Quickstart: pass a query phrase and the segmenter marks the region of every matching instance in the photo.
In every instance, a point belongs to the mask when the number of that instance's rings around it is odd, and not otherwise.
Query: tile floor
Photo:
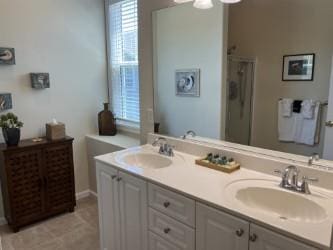
[[[74,213],[66,213],[55,217],[21,229],[18,233],[14,233],[9,229],[7,225],[0,227],[2,250],[99,250],[98,214],[97,201],[95,197],[91,196],[77,201],[77,205]]]

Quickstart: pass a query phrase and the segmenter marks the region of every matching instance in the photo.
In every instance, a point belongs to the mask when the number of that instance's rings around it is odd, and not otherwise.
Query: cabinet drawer
[[[183,248],[179,247],[176,246],[168,242],[159,236],[151,232],[149,234],[149,250],[183,250]]]
[[[152,184],[149,184],[149,205],[154,208],[168,215],[173,218],[178,220],[192,227],[195,227],[195,204],[194,200],[192,200],[181,195]]]
[[[193,229],[167,216],[149,207],[149,229],[153,232],[172,243],[181,249],[188,250],[194,250],[195,240],[195,234]]]

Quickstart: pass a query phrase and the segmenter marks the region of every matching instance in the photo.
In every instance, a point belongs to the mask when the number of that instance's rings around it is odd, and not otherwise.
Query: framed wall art
[[[300,54],[296,55],[287,55],[283,57],[283,73],[282,80],[285,81],[313,81],[314,79],[315,56],[315,55],[316,54]]]
[[[50,88],[50,84],[49,73],[30,73],[31,83],[31,87],[34,89],[41,89]]]
[[[15,65],[15,52],[14,48],[0,48],[0,65]]]
[[[200,70],[198,69],[187,69],[183,70],[176,70],[175,75],[175,79],[176,95],[178,96],[199,97],[200,95]]]

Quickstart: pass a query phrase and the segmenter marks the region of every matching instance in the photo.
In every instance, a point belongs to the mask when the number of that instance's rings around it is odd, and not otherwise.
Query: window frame
[[[111,100],[112,96],[112,67],[111,52],[110,29],[110,20],[109,5],[117,3],[125,0],[106,0],[104,1],[105,23],[106,44],[107,62],[107,77],[108,99],[109,104],[110,102],[111,111],[114,113]],[[118,118],[116,120],[117,127],[121,130],[132,133],[139,134],[140,132],[141,109],[140,100],[140,90],[139,92],[139,121],[137,122],[124,119]],[[139,51],[138,53],[138,70],[140,67],[139,53]],[[139,69],[138,72],[138,76],[140,79],[140,74]],[[138,40],[139,38],[139,28],[138,30]],[[140,89],[140,80],[139,82],[139,91]],[[139,45],[139,40],[138,43]]]

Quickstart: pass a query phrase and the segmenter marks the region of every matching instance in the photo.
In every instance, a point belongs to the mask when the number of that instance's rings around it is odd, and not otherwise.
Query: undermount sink
[[[159,155],[157,154],[149,153],[145,153],[139,152],[141,153],[135,153],[129,154],[122,156],[122,161],[126,164],[133,166],[145,168],[152,168],[157,169],[167,167],[171,165],[172,164],[172,160],[164,156]]]
[[[235,182],[228,187],[231,195],[242,205],[252,209],[257,212],[267,213],[282,220],[291,220],[301,222],[318,223],[326,219],[327,215],[325,209],[315,201],[306,197],[306,195],[295,193],[282,189],[276,185],[276,183],[270,181],[256,180],[246,180]]]

